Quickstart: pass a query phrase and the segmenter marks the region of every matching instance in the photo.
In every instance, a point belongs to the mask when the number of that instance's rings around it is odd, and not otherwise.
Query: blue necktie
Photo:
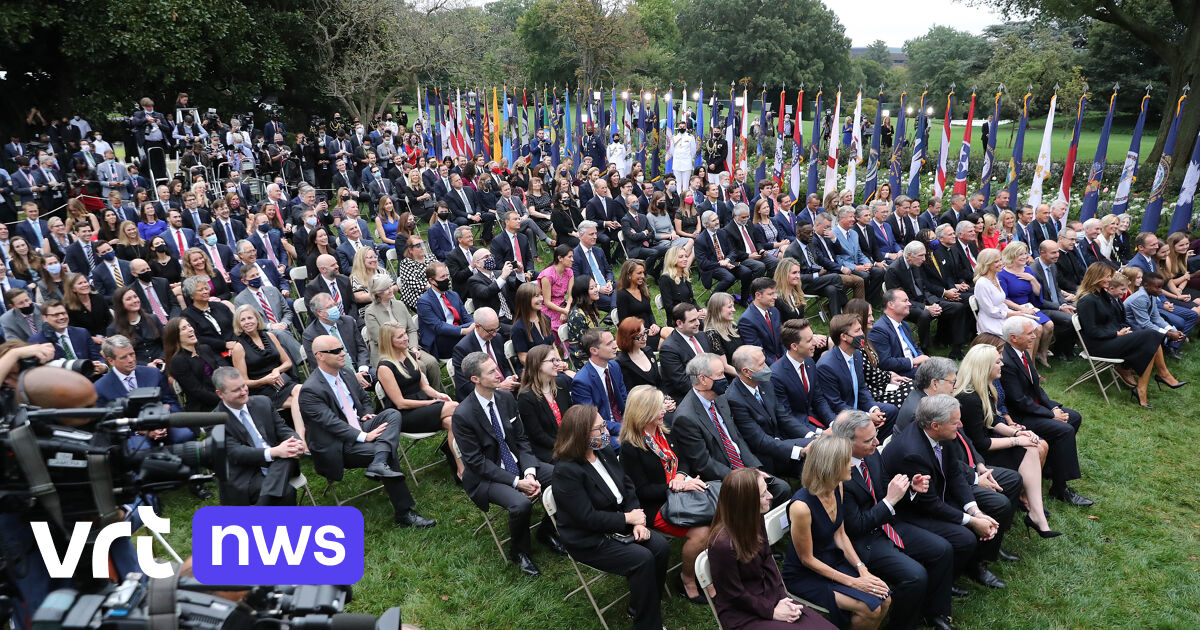
[[[518,476],[518,465],[511,451],[504,438],[504,434],[494,401],[488,403],[493,433],[499,443],[501,462],[506,471]]]
[[[914,358],[923,353],[920,350],[912,340],[907,328],[903,323],[899,323],[898,328],[901,332],[901,339],[909,349]]]
[[[239,412],[239,418],[247,431],[255,448],[260,449],[266,448],[266,444],[246,411],[245,407]],[[259,467],[264,477],[268,472],[268,467]]]
[[[849,408],[855,409],[857,407],[859,395],[859,385],[856,372],[856,368],[853,357],[848,359],[848,364],[849,372],[851,377],[853,394],[853,400],[850,401]]]

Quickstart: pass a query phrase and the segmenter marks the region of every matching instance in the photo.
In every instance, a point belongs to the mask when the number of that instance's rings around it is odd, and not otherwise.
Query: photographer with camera
[[[166,153],[171,132],[163,115],[154,110],[154,101],[147,97],[140,99],[140,109],[130,118],[130,123],[139,155],[143,164],[149,164],[150,170],[148,179],[155,181],[167,178]]]
[[[42,304],[41,309],[45,323],[41,331],[29,339],[30,345],[52,343],[54,348],[54,359],[81,360],[90,361],[96,373],[103,374],[108,371],[108,365],[104,362],[97,346],[87,329],[69,326],[69,314],[66,306],[60,299],[50,299]]]

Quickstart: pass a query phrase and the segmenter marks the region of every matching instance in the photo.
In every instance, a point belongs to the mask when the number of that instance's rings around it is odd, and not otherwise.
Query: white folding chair
[[[805,312],[810,308],[817,306],[817,313],[822,322],[827,322],[826,309],[827,305],[821,297],[821,296],[809,294],[803,294],[806,301]]]
[[[475,307],[474,302],[472,298],[467,298],[464,303],[464,310],[469,314],[473,315],[475,311]]]
[[[298,297],[293,304],[293,309],[302,326],[303,327],[307,326],[308,322],[307,320],[308,312],[305,299],[302,297]]]
[[[629,258],[627,249],[625,243],[625,238],[622,230],[618,232],[618,238],[622,251],[627,259]]]
[[[594,595],[591,590],[591,585],[608,575],[607,573],[577,560],[568,552],[569,558],[580,582],[580,586],[571,591],[562,599],[565,601],[582,590],[587,596],[601,624],[605,630],[610,630],[604,616],[605,612],[629,595],[628,589],[618,597],[603,607],[599,606]],[[557,527],[556,518],[557,508],[553,495],[553,487],[546,487],[542,492],[542,502],[547,514]],[[585,578],[580,568],[581,564],[597,573],[590,578]]]
[[[970,309],[974,316],[978,319],[978,313],[979,311],[977,299],[975,295],[969,295],[969,305]]]
[[[318,505],[310,489],[307,478],[303,473],[298,473],[297,475],[289,480],[289,485],[299,493],[302,489],[313,507]]]
[[[394,246],[386,251],[386,266],[389,267],[393,275],[397,275],[398,263],[398,255]]]
[[[1122,383],[1116,372],[1115,367],[1124,364],[1124,358],[1098,357],[1089,352],[1082,336],[1080,322],[1078,314],[1072,314],[1072,323],[1082,350],[1079,355],[1088,362],[1089,368],[1073,383],[1063,391],[1068,391],[1086,381],[1094,378],[1101,390],[1107,405],[1111,404],[1107,395],[1107,389],[1111,387],[1120,388]],[[1111,383],[1105,384],[1103,377],[1106,373],[1111,379]]]
[[[307,281],[308,277],[307,268],[304,266],[298,266],[290,269],[289,276],[297,295],[301,294],[300,287],[300,283]]]
[[[695,562],[695,576],[698,588],[703,593],[716,622],[719,630],[723,630],[712,598],[708,589],[713,583],[709,562],[707,550],[703,550],[698,555]]]
[[[422,440],[442,433],[442,431],[428,432],[410,432],[400,431],[400,438],[411,441],[407,444],[398,449],[403,464],[408,470],[407,474],[413,480],[414,484],[419,485],[416,473],[437,465],[443,461],[441,458],[426,464],[415,468],[406,454]],[[381,403],[387,399],[385,391],[381,383],[377,379],[374,389],[377,397]]]
[[[486,509],[482,510],[483,516],[483,522],[473,530],[472,536],[477,535],[482,528],[487,528],[503,560],[508,562],[508,555],[503,547],[511,540],[511,536],[501,539],[498,535],[491,518],[491,512],[493,505],[488,505]],[[457,459],[462,459],[462,455],[457,442],[450,443],[452,452]],[[540,524],[540,519],[531,525],[530,531]]]

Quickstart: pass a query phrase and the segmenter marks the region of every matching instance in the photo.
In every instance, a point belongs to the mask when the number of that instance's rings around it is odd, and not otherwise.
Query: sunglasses
[[[319,353],[333,355],[339,355],[346,351],[344,347],[339,347],[334,349],[324,350],[318,350],[317,352]]]

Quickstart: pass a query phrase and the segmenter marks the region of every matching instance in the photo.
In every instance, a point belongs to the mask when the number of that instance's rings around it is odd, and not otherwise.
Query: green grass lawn
[[[1177,377],[1194,383],[1179,391],[1151,392],[1152,411],[1131,404],[1125,392],[1109,392],[1113,403],[1107,406],[1094,383],[1062,392],[1086,366],[1079,360],[1044,370],[1050,395],[1084,415],[1078,444],[1084,477],[1072,486],[1097,502],[1087,510],[1048,500],[1051,526],[1066,535],[1047,541],[1028,535],[1019,522],[1010,532],[1003,547],[1022,556],[1019,563],[995,563],[991,569],[1010,586],[1007,591],[993,591],[963,579],[971,597],[954,601],[955,622],[960,628],[995,630],[1037,628],[1200,628],[1200,461],[1190,451],[1200,440],[1194,405],[1200,388],[1200,365],[1189,345],[1186,360],[1169,364]],[[436,528],[422,532],[391,526],[392,509],[380,492],[354,501],[367,521],[366,573],[356,587],[351,612],[379,614],[392,605],[402,607],[405,621],[427,628],[591,628],[600,626],[582,592],[565,603],[561,599],[579,584],[569,562],[535,544],[535,559],[544,571],[540,578],[526,578],[500,555],[486,530],[472,534],[483,518],[442,464],[420,474],[420,485],[409,482],[421,513],[439,520]],[[174,529],[166,538],[185,557],[190,547],[190,516],[202,503],[180,490],[165,499]],[[664,601],[664,616],[669,629],[716,628],[709,610],[672,597]],[[601,579],[595,591],[602,604],[626,591],[624,579]],[[416,464],[441,459],[433,439],[420,443],[410,454]],[[332,504],[331,498],[321,496],[326,484],[305,460],[303,467],[320,504]],[[629,627],[620,604],[607,617],[613,628]],[[367,488],[361,473],[354,472],[344,484],[343,491]],[[507,536],[506,517],[495,507],[492,513],[501,537]],[[814,317],[814,325],[823,332],[826,327]],[[677,562],[679,544],[672,545]]]

